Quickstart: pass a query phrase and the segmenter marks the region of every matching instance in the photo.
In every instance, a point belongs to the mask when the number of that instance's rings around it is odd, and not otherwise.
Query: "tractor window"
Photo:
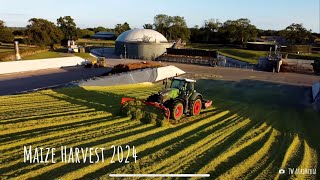
[[[184,81],[177,80],[173,80],[175,81],[172,81],[171,88],[173,88],[182,89],[184,86]]]
[[[187,90],[189,91],[193,91],[194,89],[194,83],[191,83],[191,82],[187,84]]]

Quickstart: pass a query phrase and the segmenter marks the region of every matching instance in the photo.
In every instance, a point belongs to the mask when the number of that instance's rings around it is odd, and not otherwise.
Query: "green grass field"
[[[91,54],[87,53],[74,53],[75,56],[78,56],[84,59],[93,61],[97,59],[96,58],[89,55]]]
[[[81,38],[77,40],[76,43],[80,45],[82,45],[86,44],[88,46],[97,46],[110,47],[114,47],[115,45],[115,41],[113,40],[105,40],[93,39],[89,39]]]
[[[192,43],[187,45],[188,48],[192,48],[208,50],[216,50],[222,55],[232,58],[242,61],[254,64],[257,64],[258,62],[259,57],[263,57],[267,56],[268,52],[269,51],[257,51],[251,50],[241,49],[226,47],[222,45],[212,44],[208,44]],[[320,60],[320,55],[319,53],[317,54],[290,54],[289,53],[288,58],[299,59],[316,60]]]
[[[78,56],[85,59],[94,61],[96,59],[88,54],[90,53],[74,53],[70,54],[66,53],[51,51],[45,51],[47,52],[43,52],[27,56],[25,56],[21,59],[26,60],[32,60],[48,58],[56,58],[65,57],[74,56]]]
[[[264,51],[257,51],[251,50],[241,49],[226,47],[221,45],[213,44],[204,44],[196,43],[192,43],[187,45],[188,48],[192,48],[210,50],[216,50],[220,53],[219,54],[232,58],[242,61],[254,64],[257,64],[258,62],[259,57],[261,57],[266,56],[268,52]]]
[[[3,52],[14,52],[14,46],[12,42],[12,44],[6,43],[2,43],[0,46],[0,53]],[[20,45],[22,44],[19,45],[20,49],[31,49],[36,47],[26,46],[28,45]]]
[[[320,53],[316,54],[290,54],[289,53],[288,58],[300,59],[315,60],[319,60],[320,62]]]
[[[255,178],[264,179],[279,178],[278,172],[280,168],[290,167],[311,168],[319,167],[319,114],[307,108],[302,108],[300,95],[305,93],[305,88],[287,85],[275,84],[249,80],[238,82],[202,79],[198,80],[197,87],[198,91],[203,93],[205,97],[213,100],[213,107],[203,112],[199,117],[185,117],[184,123],[167,127],[157,127],[151,124],[146,124],[124,117],[119,116],[121,96],[144,98],[160,89],[162,85],[131,85],[108,87],[78,87],[43,91],[27,94],[0,97],[0,134],[1,140],[0,144],[1,160],[0,170],[2,178],[9,178],[26,179],[30,178],[43,179],[51,178],[72,179],[91,179],[99,177],[107,180],[110,173],[210,173],[211,178],[232,179],[251,179]],[[35,147],[54,147],[58,149],[62,146],[75,147],[105,147],[106,161],[94,164],[85,163],[77,164],[59,162],[46,164],[31,164],[23,162],[23,145],[31,145]],[[128,145],[136,147],[138,156],[136,164],[129,158],[130,164],[121,163],[109,164],[112,153],[111,145]],[[305,175],[286,175],[282,178],[315,179],[320,177]],[[58,152],[55,157],[60,157]]]
[[[39,59],[52,58],[67,57],[72,55],[70,54],[57,52],[51,51],[45,51],[47,52],[43,52],[27,56],[22,57],[23,60],[30,60]]]

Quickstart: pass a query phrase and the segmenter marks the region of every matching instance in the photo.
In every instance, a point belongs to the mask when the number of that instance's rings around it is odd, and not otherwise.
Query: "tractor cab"
[[[191,94],[195,92],[194,87],[195,80],[188,79],[184,78],[174,77],[173,78],[169,78],[170,81],[171,79],[171,83],[169,87],[168,84],[168,79],[166,79],[165,79],[163,83],[165,86],[166,87],[159,92],[159,93],[161,96],[161,103],[164,103],[165,101],[179,97],[189,96]]]
[[[188,94],[193,93],[191,92],[195,92],[194,87],[194,83],[197,81],[195,80],[185,78],[173,77],[174,78],[170,78],[171,82],[171,84],[169,88],[174,89],[179,89],[180,91],[184,91]],[[167,78],[164,82],[165,86],[165,89],[167,89]]]
[[[178,89],[183,92],[185,92],[185,94],[190,94],[196,91],[194,89],[194,83],[197,81],[195,80],[185,78],[173,77],[175,78],[171,78],[171,84],[170,88],[173,89]]]

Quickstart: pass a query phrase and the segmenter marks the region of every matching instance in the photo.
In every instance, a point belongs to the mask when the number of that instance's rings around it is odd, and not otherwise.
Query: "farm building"
[[[96,33],[92,36],[92,38],[99,39],[111,39],[115,38],[115,34],[116,33],[112,32],[101,31]]]
[[[156,58],[166,52],[166,48],[172,47],[173,43],[169,43],[167,39],[160,33],[154,30],[146,29],[133,29],[124,32],[118,36],[116,40],[115,49],[115,54],[125,56],[129,58],[139,59],[152,60]]]

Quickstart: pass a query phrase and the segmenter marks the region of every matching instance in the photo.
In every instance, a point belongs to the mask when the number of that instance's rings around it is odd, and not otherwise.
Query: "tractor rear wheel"
[[[192,102],[191,109],[190,107],[191,116],[196,116],[200,114],[202,106],[202,103],[201,98],[197,97],[199,98],[197,98],[193,101]]]
[[[182,103],[180,102],[175,102],[172,107],[171,109],[170,107],[171,113],[170,111],[172,119],[177,120],[178,120],[182,117],[184,108]]]

